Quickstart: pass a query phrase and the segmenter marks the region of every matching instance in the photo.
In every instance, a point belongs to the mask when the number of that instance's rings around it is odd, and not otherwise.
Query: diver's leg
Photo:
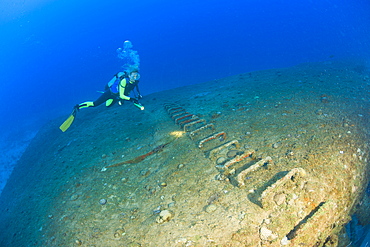
[[[113,98],[112,97],[112,95],[110,91],[105,91],[98,99],[92,102],[93,101],[90,101],[84,102],[76,106],[79,109],[90,107],[95,107],[100,105],[109,99]]]
[[[96,106],[100,105],[110,99],[112,99],[112,92],[111,94],[110,90],[106,90],[98,99],[93,102],[94,104],[94,106]]]
[[[74,107],[78,109],[78,110],[83,108],[94,107],[94,102],[90,101],[86,101],[88,102],[84,102],[79,104]]]
[[[108,107],[112,105],[114,103],[114,99],[108,99],[106,102],[106,106]]]

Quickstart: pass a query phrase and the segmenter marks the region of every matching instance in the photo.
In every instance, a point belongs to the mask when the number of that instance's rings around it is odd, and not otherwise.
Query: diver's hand
[[[138,97],[138,99],[142,99],[143,97],[143,96],[139,94]]]
[[[136,104],[140,103],[139,102],[136,98],[132,98],[131,96],[130,101]]]

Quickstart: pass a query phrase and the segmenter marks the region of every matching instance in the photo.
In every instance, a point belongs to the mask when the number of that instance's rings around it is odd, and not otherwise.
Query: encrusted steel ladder
[[[270,246],[278,246],[285,245],[289,243],[304,243],[322,241],[320,233],[306,235],[322,217],[330,217],[328,210],[334,210],[336,206],[333,202],[327,201],[319,194],[314,193],[310,190],[304,190],[307,183],[311,179],[307,173],[303,168],[293,168],[280,178],[268,187],[264,188],[257,200],[262,208],[273,212],[270,218],[263,222],[260,226],[261,242],[276,243]],[[188,112],[182,107],[176,104],[169,103],[164,105],[167,112],[177,125],[181,127],[196,144],[198,148],[202,150],[210,160],[216,164],[215,167],[221,172],[215,179],[229,181],[232,176],[235,185],[239,188],[245,188],[247,177],[252,177],[267,166],[275,165],[272,158],[268,156],[261,159],[256,159],[255,154],[255,150],[250,149],[246,150],[241,150],[241,146],[238,140],[226,141],[227,135],[224,131],[217,131],[213,123],[207,123],[206,120]],[[234,156],[228,157],[227,152],[233,149],[239,150]],[[282,214],[284,210],[291,212],[287,215]],[[282,228],[280,224],[284,224],[288,227]],[[222,162],[218,161],[222,157]],[[268,224],[265,222],[274,222]]]
[[[188,112],[182,107],[175,104],[165,104],[164,106],[170,116],[174,121],[177,124],[186,132],[191,139],[197,143],[198,148],[202,149],[205,153],[210,152],[216,147],[218,147],[220,142],[224,142],[226,140],[227,136],[224,131],[216,132],[216,129],[213,123],[207,123],[206,120]]]
[[[227,158],[226,155],[227,151],[231,149],[241,149],[240,144],[238,140],[233,140],[226,142],[227,134],[223,131],[217,131],[213,123],[207,123],[206,120],[188,112],[182,107],[176,104],[169,103],[164,105],[167,112],[177,125],[181,127],[196,144],[198,148],[202,150],[207,155],[209,159],[216,163],[216,168],[220,170],[223,176],[219,176],[220,180],[224,180],[220,177],[225,177],[230,174],[233,169],[232,167],[236,165],[246,165],[242,162],[247,160],[247,158],[252,156],[255,152],[254,150],[246,150],[238,152],[238,154],[231,158]],[[244,184],[243,180],[248,172],[242,171],[242,174],[238,177],[239,185],[240,187]],[[217,159],[224,156],[224,162],[217,163]],[[258,166],[263,165],[264,160],[257,162]],[[271,161],[271,158],[267,159]]]

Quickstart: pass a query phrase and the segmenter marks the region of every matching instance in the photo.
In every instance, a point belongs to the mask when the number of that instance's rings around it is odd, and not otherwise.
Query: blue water
[[[1,114],[0,127],[4,130],[16,126],[31,128],[30,124],[36,128],[55,117],[69,114],[72,106],[82,101],[95,99],[98,95],[95,91],[103,89],[105,85],[123,64],[117,56],[116,49],[122,46],[124,40],[130,40],[140,55],[141,63],[141,90],[144,95],[154,92],[250,71],[289,66],[304,62],[329,60],[352,56],[370,57],[370,2],[366,0],[313,0],[309,1],[277,0],[264,1],[258,0],[193,0],[181,1],[159,0],[114,0],[98,1],[46,0],[30,1],[16,0],[0,2],[0,80],[2,88],[0,95]]]

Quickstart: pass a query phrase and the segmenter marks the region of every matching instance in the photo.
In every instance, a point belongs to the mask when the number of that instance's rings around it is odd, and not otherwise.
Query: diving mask
[[[140,79],[140,74],[137,72],[132,72],[129,76],[130,81],[135,81]]]

